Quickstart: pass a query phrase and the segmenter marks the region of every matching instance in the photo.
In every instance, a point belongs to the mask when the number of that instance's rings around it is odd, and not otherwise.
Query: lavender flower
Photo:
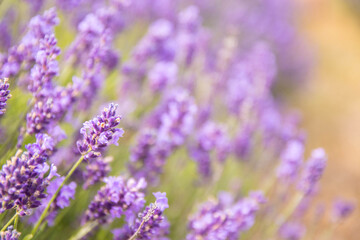
[[[56,58],[60,53],[60,49],[56,46],[57,42],[56,37],[52,34],[50,35],[46,35],[44,38],[40,39],[39,48],[35,57],[35,64],[31,71],[31,76],[30,84],[28,87],[29,91],[33,93],[36,96],[43,88],[52,89],[52,78],[58,75],[59,71],[58,62],[57,64]]]
[[[317,183],[320,179],[326,166],[326,161],[327,161],[325,152],[323,149],[319,148],[314,150],[313,150],[310,158],[307,162],[300,181],[299,186],[302,191],[307,195],[313,193],[317,184]]]
[[[168,145],[159,143],[157,138],[156,129],[143,129],[138,139],[138,141],[136,146],[132,148],[130,158],[129,171],[138,179],[144,177],[147,181],[151,183],[155,183],[162,172],[162,170],[167,158],[171,154],[171,150]]]
[[[151,183],[156,183],[168,156],[177,148],[184,143],[186,138],[192,131],[195,120],[195,114],[197,109],[193,99],[189,97],[188,92],[181,90],[166,98],[165,101],[155,111],[151,117],[150,122],[151,127],[145,129],[138,139],[138,144],[132,151],[130,159],[131,162],[129,167],[132,174],[137,177],[144,177]]]
[[[167,98],[159,109],[159,112],[156,113],[156,117],[159,125],[158,136],[160,142],[169,143],[174,147],[177,147],[183,144],[186,138],[191,132],[193,128],[195,121],[195,115],[197,111],[197,107],[194,102],[194,99],[190,97],[188,92],[179,88],[171,97]]]
[[[83,155],[86,160],[92,159],[101,156],[101,152],[110,144],[118,145],[118,139],[123,136],[124,130],[115,127],[120,123],[121,117],[116,114],[117,105],[111,103],[108,108],[105,108],[101,114],[93,119],[84,123],[83,127],[81,128],[80,132],[83,136],[83,139],[78,141],[77,144],[79,152]]]
[[[83,178],[85,179],[84,188],[85,189],[89,187],[89,186],[101,181],[102,180],[107,176],[111,169],[109,164],[113,159],[112,157],[108,157],[102,158],[100,157],[95,159],[86,166],[86,170],[83,173]]]
[[[115,240],[125,240],[136,234],[136,239],[159,239],[166,240],[165,236],[169,233],[169,224],[166,218],[163,214],[164,210],[169,207],[167,198],[166,197],[166,193],[157,192],[152,194],[156,197],[156,202],[146,207],[144,211],[140,213],[134,224],[130,226],[128,224],[121,229],[117,229],[113,231]]]
[[[244,126],[241,126],[235,138],[234,143],[234,151],[237,157],[241,159],[242,160],[247,160],[253,148],[253,146],[252,137],[254,133],[254,128],[252,125],[248,124]]]
[[[53,32],[53,27],[58,24],[59,20],[57,17],[55,8],[52,8],[46,11],[45,11],[43,15],[39,15],[32,18],[29,23],[27,29],[27,33],[22,39],[19,45],[13,47],[9,49],[7,58],[3,63],[0,72],[0,76],[7,77],[14,76],[19,73],[22,65],[27,70],[31,68],[35,60],[39,45],[40,40],[45,38],[45,36],[50,36]]]
[[[73,86],[69,85],[71,86],[65,87],[57,87],[44,90],[38,98],[30,112],[26,116],[26,130],[28,134],[38,133],[48,131],[48,132],[57,127],[57,124],[75,101],[77,97],[77,93]]]
[[[340,221],[345,219],[346,218],[354,211],[355,207],[355,205],[351,202],[344,200],[342,200],[338,199],[340,200],[335,201],[333,205],[332,216],[332,220],[335,222],[340,222]]]
[[[44,134],[36,134],[36,143],[26,145],[27,151],[23,153],[19,152],[5,164],[0,172],[0,193],[1,207],[0,212],[3,212],[8,209],[16,208],[20,215],[21,216],[28,215],[30,209],[39,207],[41,204],[41,199],[44,199],[47,195],[45,191],[54,176],[58,176],[56,173],[56,167],[52,165],[51,168],[49,166],[46,162],[54,148],[54,142],[50,137]],[[49,175],[45,176],[49,169],[50,169]]]
[[[0,79],[0,116],[2,116],[6,111],[7,100],[11,97],[10,91],[9,88],[8,80],[6,77],[4,80]]]
[[[83,64],[84,69],[82,75],[82,79],[78,79],[76,84],[76,88],[81,96],[79,106],[82,110],[86,110],[90,107],[93,100],[101,86],[105,78],[104,73],[100,70],[106,66],[111,71],[116,65],[118,60],[115,53],[109,47],[113,39],[110,31],[104,30],[101,34],[94,37],[90,34],[91,38],[88,40],[86,32],[84,36],[80,35],[80,40],[78,41],[83,41],[81,37],[85,37],[86,43],[75,43],[76,48],[72,54],[76,57],[77,61]],[[77,53],[77,48],[81,48],[80,53]]]
[[[294,222],[287,222],[280,227],[279,232],[279,236],[284,240],[300,240],[305,234],[305,230],[304,226],[298,223]]]
[[[173,24],[169,20],[161,19],[156,21],[150,25],[147,33],[134,49],[131,58],[129,62],[127,62],[123,68],[123,72],[127,77],[129,79],[134,79],[139,82],[142,81],[146,74],[148,66],[146,64],[148,60],[153,59],[164,62],[173,62],[175,57],[175,49],[174,28]]]
[[[293,181],[297,177],[298,173],[303,161],[304,148],[303,143],[297,140],[293,140],[288,142],[286,147],[282,154],[281,155],[281,162],[278,168],[277,169],[277,174],[278,178],[289,181]]]
[[[190,66],[193,61],[195,54],[198,49],[201,42],[200,37],[201,37],[200,32],[200,28],[202,20],[199,13],[199,9],[195,6],[190,6],[186,8],[186,9],[179,13],[178,20],[179,28],[177,36],[177,41],[179,46],[181,50],[179,53],[185,61],[186,66]]]
[[[3,240],[18,240],[20,236],[21,232],[20,234],[15,228],[14,230],[13,226],[9,226],[6,231],[0,233],[0,239]]]
[[[177,66],[175,63],[171,62],[157,62],[153,68],[150,71],[148,75],[150,87],[154,92],[158,92],[163,90],[169,85],[175,82],[177,78]]]
[[[231,198],[226,197],[227,201],[223,201],[224,198],[220,198],[221,201],[216,200],[208,201],[202,205],[197,213],[190,218],[189,225],[190,234],[189,232],[186,239],[190,240],[203,239],[205,240],[210,239],[218,240],[225,239],[233,240],[238,239],[241,233],[246,231],[254,224],[255,218],[255,214],[259,207],[259,204],[263,202],[263,198],[259,198],[258,193],[256,195],[242,199],[235,203],[233,203]],[[258,200],[261,199],[261,202]]]
[[[146,183],[144,179],[141,179],[137,181],[133,179],[126,180],[121,177],[109,177],[104,179],[106,185],[101,188],[96,195],[93,200],[90,204],[85,214],[85,221],[97,221],[100,223],[104,223],[111,222],[114,218],[119,218],[123,215],[125,215],[127,220],[131,222],[135,217],[137,212],[143,208],[145,202],[144,198],[144,194],[140,191],[146,187]]]
[[[227,155],[230,151],[230,141],[226,135],[224,128],[220,125],[216,124],[213,122],[207,122],[199,131],[196,144],[194,148],[190,150],[191,152],[191,156],[194,158],[198,165],[199,173],[204,177],[209,177],[211,174],[211,152],[215,151],[217,156],[217,160],[222,163],[226,159]]]

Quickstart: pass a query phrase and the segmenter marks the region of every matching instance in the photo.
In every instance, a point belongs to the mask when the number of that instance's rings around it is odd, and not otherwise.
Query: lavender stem
[[[60,191],[67,181],[72,175],[73,173],[82,162],[84,158],[84,153],[73,166],[70,170],[61,184],[57,190],[48,203],[46,207],[42,213],[40,217],[32,231],[28,239],[32,239],[35,234],[40,226],[42,222],[45,218],[49,210],[52,203],[54,202]],[[91,148],[90,149],[88,152],[90,152]]]
[[[1,232],[5,231],[9,225],[11,225],[13,221],[17,218],[18,214],[17,212],[7,223],[1,230]]]

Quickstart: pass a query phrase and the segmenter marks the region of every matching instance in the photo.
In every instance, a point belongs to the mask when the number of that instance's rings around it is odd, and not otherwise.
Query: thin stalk
[[[18,229],[17,228],[19,218],[19,216],[17,213],[14,221],[14,229]]]
[[[96,221],[91,221],[93,222],[89,222],[84,225],[79,231],[76,235],[72,236],[69,240],[77,240],[81,239],[87,235],[88,233],[92,231],[92,229],[98,225],[98,222]]]
[[[144,224],[148,221],[149,221],[150,217],[154,214],[154,212],[157,208],[157,206],[156,201],[152,206],[150,210],[147,212],[146,216],[144,216],[140,225],[136,231],[128,240],[136,240],[137,236],[140,232]]]
[[[136,240],[136,238],[144,224],[145,224],[145,222],[147,221],[143,220],[140,225],[136,232],[127,240]]]
[[[290,202],[290,203],[285,210],[281,218],[276,221],[269,230],[270,236],[273,236],[281,225],[282,225],[287,221],[288,221],[291,216],[299,205],[302,200],[303,200],[304,196],[304,195],[299,193],[299,194],[294,197],[293,201]]]
[[[39,219],[36,224],[31,233],[31,237],[28,239],[32,239],[32,238],[35,234],[40,226],[42,222],[45,218],[46,217],[51,205],[55,200],[60,191],[67,181],[72,175],[79,165],[80,165],[84,158],[84,156],[83,154],[73,166],[70,170],[61,184],[58,188],[54,195],[52,197],[44,210],[41,215]]]
[[[17,212],[7,223],[1,230],[1,232],[7,231],[6,230],[9,225],[11,225],[12,222],[17,218],[18,214]]]

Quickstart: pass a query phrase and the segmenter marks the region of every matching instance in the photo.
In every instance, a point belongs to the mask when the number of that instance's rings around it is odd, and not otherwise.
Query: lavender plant
[[[0,137],[0,200],[1,240],[32,239],[114,239],[118,240],[155,239],[223,240],[228,239],[277,239],[294,240],[312,236],[312,229],[304,215],[316,215],[312,202],[320,189],[320,180],[326,166],[326,152],[322,149],[315,149],[307,161],[305,157],[306,142],[297,118],[279,93],[274,91],[280,81],[295,81],[289,75],[296,75],[297,81],[306,74],[304,64],[289,59],[292,54],[303,56],[297,47],[301,41],[290,18],[292,10],[289,2],[281,0],[257,1],[238,1],[226,0],[221,6],[215,1],[164,0],[58,1],[27,1],[13,10],[14,3],[5,0],[1,5],[16,12],[18,26],[12,31],[1,20],[0,31],[5,33],[0,43],[0,78],[0,122],[1,126]],[[351,202],[340,200],[335,203],[330,223],[337,227],[355,208]],[[153,191],[156,201],[145,206]],[[329,232],[325,228],[321,236],[328,237]]]

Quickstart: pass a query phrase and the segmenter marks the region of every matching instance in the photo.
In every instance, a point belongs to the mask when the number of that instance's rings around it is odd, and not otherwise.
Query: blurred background
[[[327,151],[329,158],[328,166],[323,177],[320,198],[325,202],[334,197],[342,195],[351,199],[356,203],[357,209],[343,225],[336,229],[334,239],[359,239],[358,230],[360,226],[360,213],[359,209],[360,203],[360,136],[360,1],[356,0],[297,0],[301,10],[299,16],[299,27],[313,51],[313,67],[309,75],[308,83],[303,88],[290,96],[293,106],[299,110],[303,117],[303,126],[307,133],[307,149],[321,146]]]

